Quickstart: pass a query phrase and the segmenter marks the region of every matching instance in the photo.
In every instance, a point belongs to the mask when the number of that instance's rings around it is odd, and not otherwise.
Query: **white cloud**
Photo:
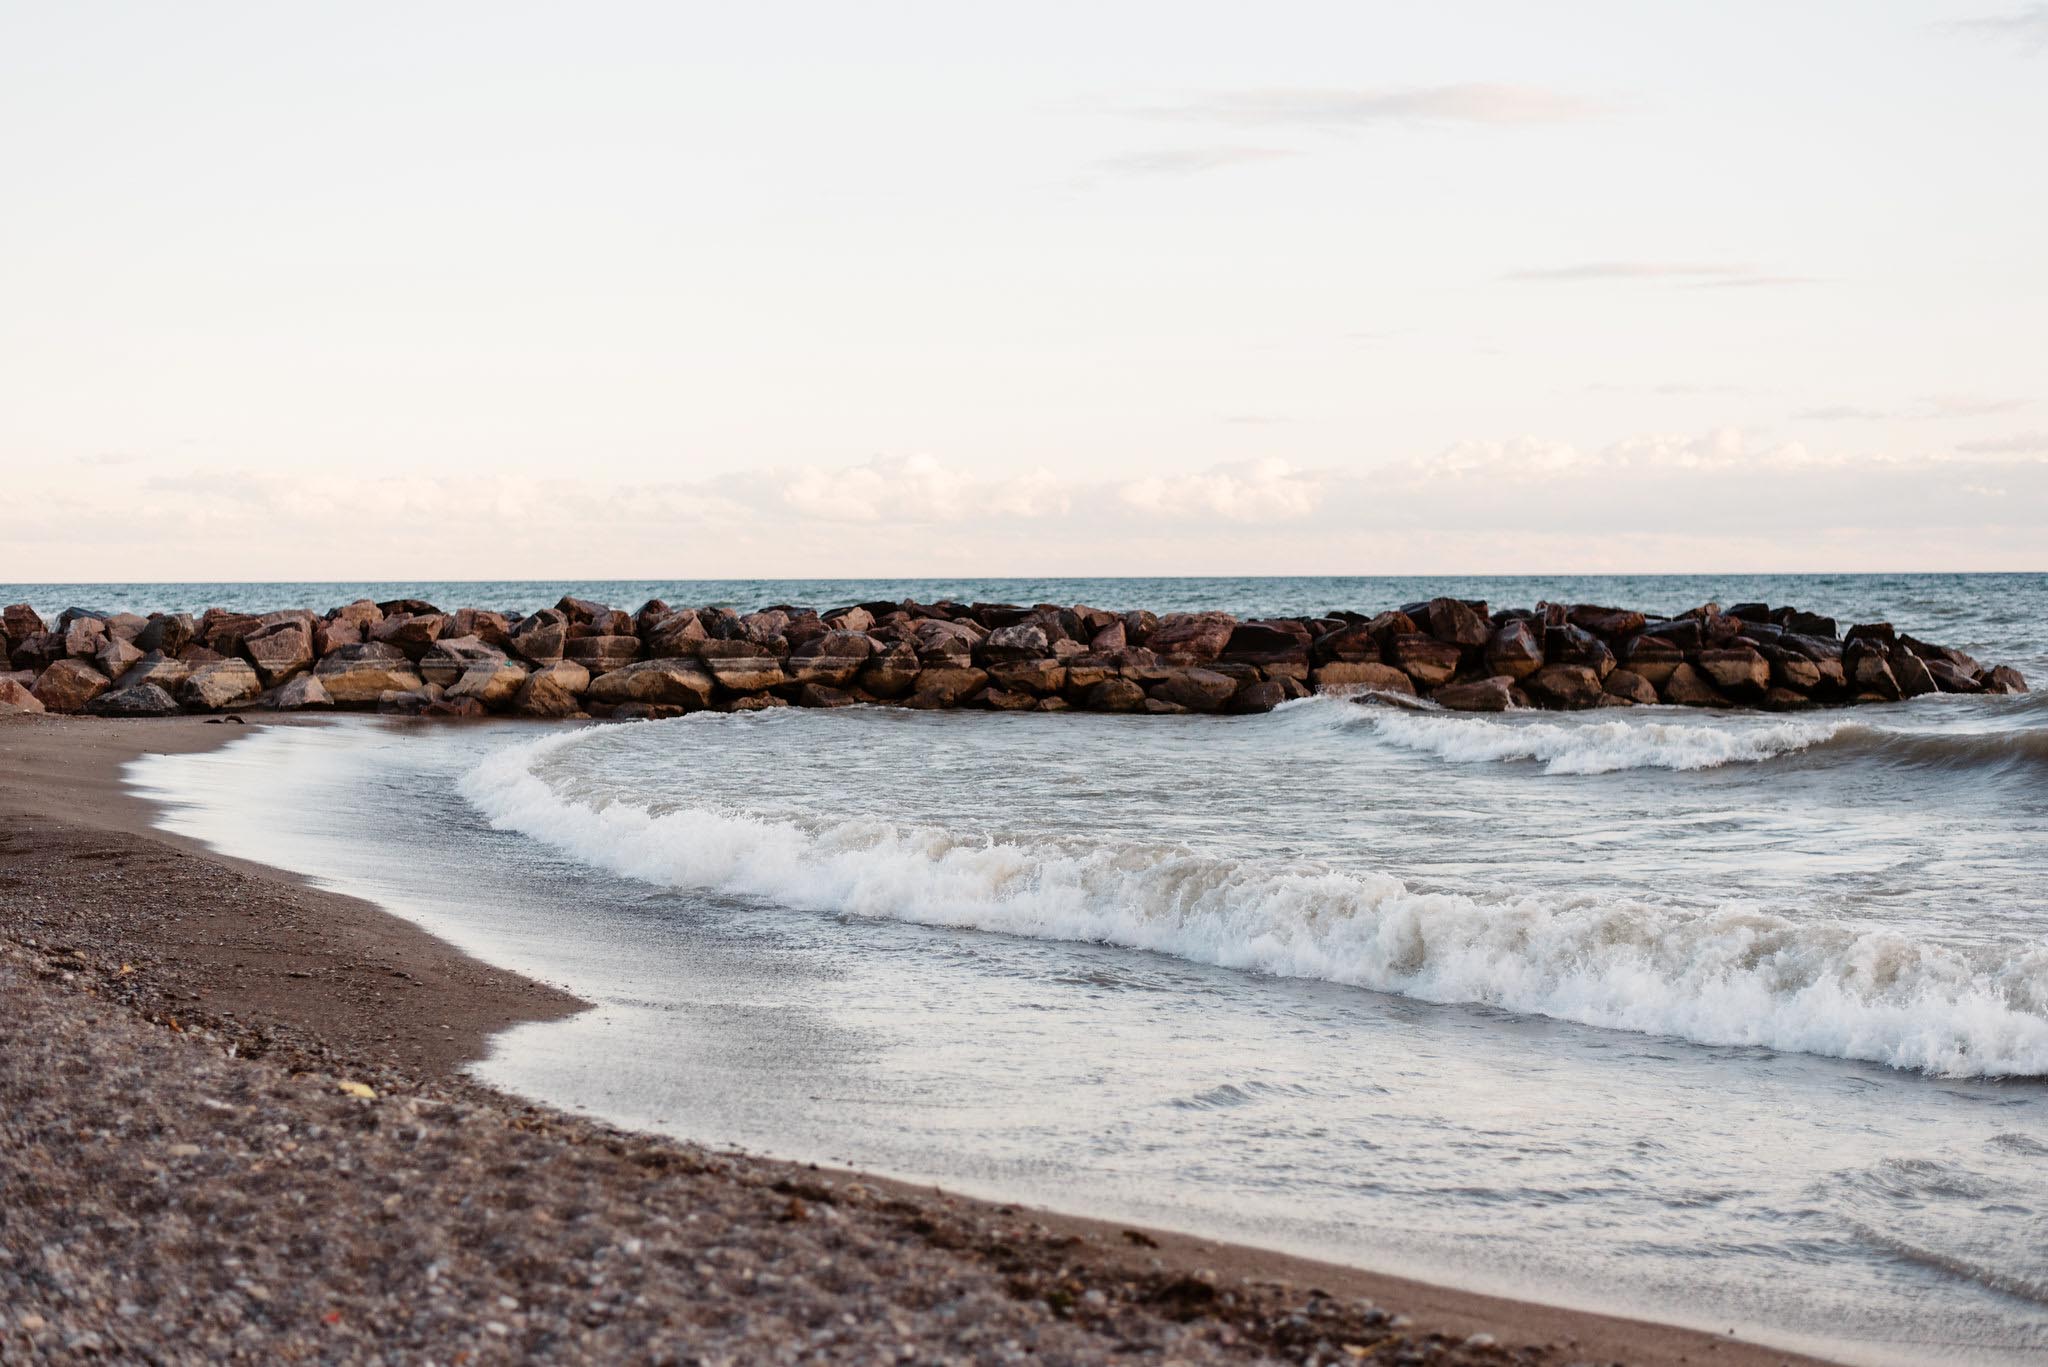
[[[1248,126],[1304,125],[1336,128],[1386,124],[1506,126],[1551,124],[1588,119],[1615,111],[1610,103],[1545,88],[1508,84],[1463,83],[1429,87],[1361,89],[1323,88],[1270,88],[1211,93],[1181,104],[1137,111],[1156,116]]]
[[[1950,32],[2015,42],[2032,52],[2048,51],[2048,4],[2032,4],[2016,11],[1951,22],[1946,26]]]
[[[1117,493],[1124,505],[1141,512],[1178,519],[1212,517],[1239,523],[1283,522],[1306,518],[1315,512],[1324,497],[1329,481],[1324,474],[1297,469],[1284,459],[1271,458],[1216,466],[1202,472],[1168,477],[1150,477],[1123,483]]]

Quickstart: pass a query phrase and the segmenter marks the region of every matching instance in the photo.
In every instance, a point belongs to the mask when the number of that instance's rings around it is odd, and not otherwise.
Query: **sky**
[[[814,3],[54,4],[0,3],[0,579],[103,580],[2048,569],[2048,3],[1305,3]]]

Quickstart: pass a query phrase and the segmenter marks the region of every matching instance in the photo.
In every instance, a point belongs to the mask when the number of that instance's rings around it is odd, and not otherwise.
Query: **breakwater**
[[[68,608],[52,622],[20,603],[0,612],[0,709],[140,717],[247,709],[349,708],[438,717],[657,718],[697,711],[878,703],[914,707],[1167,714],[1260,712],[1320,690],[1483,713],[1529,707],[1565,710],[1654,704],[1779,710],[1894,701],[1930,693],[2023,693],[2021,673],[1873,622],[1840,629],[1835,619],[1789,606],[1707,604],[1669,616],[1588,604],[1539,603],[1527,610],[1444,596],[1383,611],[1242,620],[1226,612],[1167,613],[1053,605],[869,602],[821,611],[780,605],[748,613],[651,601],[632,612],[569,596],[532,614],[438,607],[422,600],[358,601],[331,610],[140,615]]]

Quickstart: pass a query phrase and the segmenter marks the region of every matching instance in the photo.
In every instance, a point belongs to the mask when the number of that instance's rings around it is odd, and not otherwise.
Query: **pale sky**
[[[2048,569],[2048,4],[1980,3],[1085,3],[69,4],[0,0],[0,569],[12,580]]]

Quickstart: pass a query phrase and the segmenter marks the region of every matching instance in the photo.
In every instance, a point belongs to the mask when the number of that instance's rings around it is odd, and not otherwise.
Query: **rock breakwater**
[[[1164,714],[1261,712],[1318,691],[1472,712],[1670,705],[1779,710],[1900,700],[1930,693],[2024,693],[2021,674],[1875,623],[1849,626],[1799,608],[1708,604],[1670,616],[1585,604],[1489,610],[1487,603],[1442,597],[1382,612],[1242,620],[1223,612],[1159,614],[1084,606],[873,602],[821,611],[779,605],[743,615],[723,607],[673,608],[657,599],[632,612],[570,597],[526,615],[408,601],[356,602],[327,611],[134,615],[70,607],[53,624],[24,604],[0,612],[0,709],[135,717],[238,710],[348,708],[433,717],[660,718],[693,711],[887,704],[911,707]]]

